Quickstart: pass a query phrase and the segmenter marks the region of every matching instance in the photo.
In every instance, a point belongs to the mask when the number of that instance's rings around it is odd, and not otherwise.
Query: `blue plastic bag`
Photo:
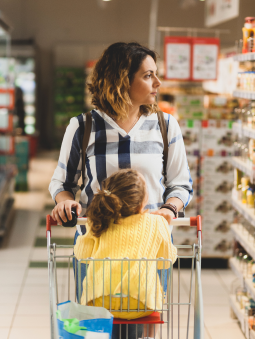
[[[106,309],[102,307],[98,307],[86,306],[75,303],[71,301],[67,301],[58,305],[57,318],[58,329],[59,335],[59,339],[75,339],[82,338],[91,339],[109,339],[111,338],[113,322],[113,317],[110,312]]]

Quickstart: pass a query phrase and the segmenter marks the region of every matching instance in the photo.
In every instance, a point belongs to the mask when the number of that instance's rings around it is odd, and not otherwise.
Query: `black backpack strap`
[[[84,115],[86,115],[86,119],[84,132],[82,144],[82,181],[81,190],[83,190],[85,186],[85,164],[86,152],[88,145],[91,132],[92,122],[92,116],[91,112],[89,112]]]
[[[166,170],[168,155],[168,143],[167,130],[166,123],[164,117],[164,115],[162,111],[159,111],[157,114],[161,133],[162,135],[164,145],[163,154],[163,174],[166,181],[167,170]]]

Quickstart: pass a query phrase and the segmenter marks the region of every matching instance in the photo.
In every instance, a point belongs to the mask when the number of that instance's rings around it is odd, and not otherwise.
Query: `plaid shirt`
[[[136,169],[144,175],[147,185],[149,197],[148,205],[144,208],[155,211],[167,200],[171,197],[176,197],[182,200],[185,209],[191,199],[193,194],[191,177],[186,157],[186,153],[180,128],[175,118],[168,114],[164,113],[167,127],[168,145],[167,179],[165,183],[162,172],[163,168],[163,141],[156,113],[146,116],[142,115],[133,128],[127,133],[120,127],[106,114],[98,110],[92,110],[92,128],[86,155],[85,166],[85,185],[80,197],[80,203],[82,207],[82,215],[86,214],[86,209],[103,180],[119,169],[126,168]],[[75,196],[80,187],[78,181],[81,175],[82,159],[82,143],[86,116],[82,114],[71,119],[64,136],[62,144],[58,163],[49,186],[49,190],[54,200],[57,194],[62,191],[69,191]]]

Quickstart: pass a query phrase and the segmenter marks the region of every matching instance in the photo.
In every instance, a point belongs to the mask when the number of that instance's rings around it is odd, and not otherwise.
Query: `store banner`
[[[226,21],[234,18],[239,16],[239,0],[206,0],[205,5],[205,25],[206,27],[210,27]]]
[[[172,80],[190,80],[191,72],[191,38],[187,37],[165,37],[165,78]]]
[[[219,39],[215,38],[193,38],[192,41],[192,73],[191,78],[196,81],[201,80],[217,80],[217,70],[219,50]]]
[[[213,38],[203,38],[181,37],[165,37],[165,80],[172,80],[198,81],[209,80],[215,80],[217,77],[217,66],[219,50],[219,39]]]

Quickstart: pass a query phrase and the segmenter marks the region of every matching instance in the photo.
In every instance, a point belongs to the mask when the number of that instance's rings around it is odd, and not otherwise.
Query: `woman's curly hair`
[[[138,171],[130,169],[122,169],[112,175],[103,181],[102,185],[102,189],[98,190],[97,194],[95,194],[93,199],[87,210],[86,214],[91,224],[91,230],[96,237],[100,237],[102,233],[108,229],[111,220],[114,220],[114,223],[119,223],[120,218],[125,217],[139,213],[146,193],[146,185]]]
[[[135,74],[139,69],[143,61],[147,56],[151,56],[156,63],[157,57],[155,52],[137,43],[127,43],[119,42],[111,45],[104,51],[101,57],[95,65],[88,88],[92,95],[92,104],[97,108],[113,118],[122,119],[128,117],[128,109],[132,104],[129,94],[129,89]],[[140,113],[147,115],[151,113],[155,113],[159,111],[157,104],[153,104],[140,106]]]

